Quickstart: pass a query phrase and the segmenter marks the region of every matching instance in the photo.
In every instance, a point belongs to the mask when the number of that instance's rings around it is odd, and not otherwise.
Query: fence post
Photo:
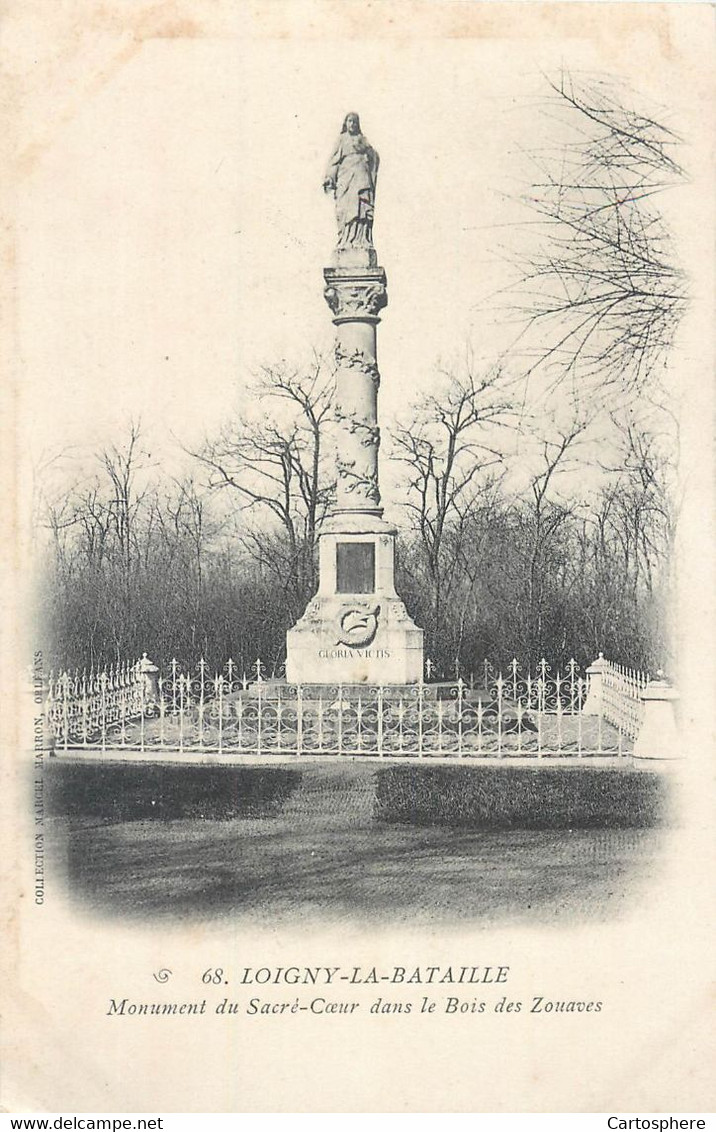
[[[634,744],[633,757],[641,759],[678,759],[682,757],[674,709],[674,703],[679,697],[678,693],[664,677],[662,672],[657,672],[657,678],[648,682],[641,695],[644,712],[642,724]]]
[[[158,666],[150,660],[145,651],[138,665],[138,671],[142,679],[144,690],[144,701],[145,705],[154,705],[158,702],[159,696],[158,680],[159,670]]]
[[[582,709],[582,714],[597,716],[601,716],[603,712],[603,676],[608,667],[608,661],[604,659],[603,655],[600,651],[598,658],[586,670],[588,685],[586,700]]]

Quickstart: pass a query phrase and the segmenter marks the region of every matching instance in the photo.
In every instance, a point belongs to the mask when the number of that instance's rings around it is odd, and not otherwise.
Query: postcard
[[[47,5],[15,0],[3,21],[12,198],[5,250],[10,367],[3,412],[6,964],[7,1001],[2,1106],[9,1113],[523,1112],[696,1113],[713,1109],[713,639],[714,85],[712,12],[707,5],[294,0],[254,4],[173,0]]]

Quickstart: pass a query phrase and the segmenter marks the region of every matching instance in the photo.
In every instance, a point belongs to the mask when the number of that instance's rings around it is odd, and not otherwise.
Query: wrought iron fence
[[[64,672],[57,675],[50,674],[45,710],[50,735],[65,746],[75,745],[78,738],[84,741],[95,736],[111,736],[120,743],[130,721],[141,718],[147,710],[145,679],[141,670],[142,661],[118,664],[103,670]]]
[[[638,715],[633,696],[637,685],[620,670],[604,682],[603,709],[590,715],[584,711],[590,683],[572,660],[563,672],[553,671],[544,659],[534,672],[524,672],[515,659],[503,675],[486,664],[478,679],[408,686],[287,684],[280,676],[269,676],[258,660],[250,676],[240,673],[232,661],[213,674],[203,658],[190,670],[173,660],[163,676],[145,655],[141,661],[102,672],[64,674],[51,678],[46,707],[47,724],[56,750],[190,752],[247,755],[304,755],[394,757],[526,757],[622,755],[630,753]]]
[[[649,682],[649,674],[605,661],[602,676],[602,709],[605,720],[616,727],[632,740],[636,739],[642,726],[644,715],[644,706],[642,695]]]

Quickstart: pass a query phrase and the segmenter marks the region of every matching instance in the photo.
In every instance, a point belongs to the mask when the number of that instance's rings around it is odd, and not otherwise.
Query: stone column
[[[336,392],[334,410],[336,425],[336,506],[324,523],[319,542],[319,587],[301,619],[287,634],[287,681],[309,684],[366,684],[402,685],[421,682],[423,673],[423,633],[411,620],[395,589],[395,549],[397,530],[383,519],[379,482],[378,366],[376,342],[380,311],[387,305],[386,274],[375,262],[375,253],[354,251],[348,254],[336,253],[334,265],[324,270],[325,294],[335,325]]]
[[[379,311],[387,305],[386,276],[381,268],[361,270],[335,267],[324,270],[326,300],[333,313],[336,330],[336,389],[335,418],[338,426],[337,481],[336,512],[359,511],[381,515],[378,470],[380,435],[378,424],[377,399],[380,378],[377,362],[376,333]]]

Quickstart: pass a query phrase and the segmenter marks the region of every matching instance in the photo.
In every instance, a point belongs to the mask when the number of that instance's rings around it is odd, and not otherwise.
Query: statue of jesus
[[[348,113],[344,120],[341,133],[330,161],[323,186],[326,193],[332,192],[335,198],[338,233],[337,249],[373,249],[372,232],[375,196],[379,157],[361,132],[359,117],[356,113]]]

